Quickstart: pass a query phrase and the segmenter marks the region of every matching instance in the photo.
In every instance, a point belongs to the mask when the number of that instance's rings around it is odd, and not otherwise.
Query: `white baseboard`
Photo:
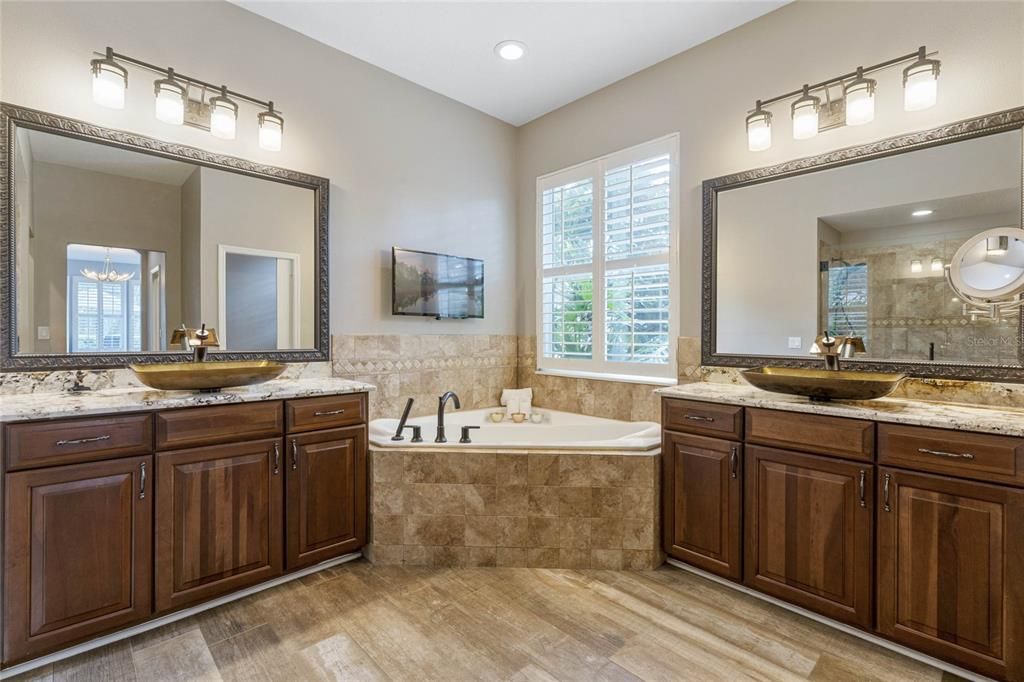
[[[894,652],[974,682],[994,682],[992,679],[967,670],[880,637],[762,593],[672,558],[667,558],[666,563],[714,582],[793,612],[830,627]]]
[[[343,564],[362,557],[362,552],[355,552],[329,560],[211,600],[202,604],[188,608],[66,648],[56,652],[0,670],[0,681],[51,663],[57,662],[100,647],[129,638],[231,602],[337,565]]]

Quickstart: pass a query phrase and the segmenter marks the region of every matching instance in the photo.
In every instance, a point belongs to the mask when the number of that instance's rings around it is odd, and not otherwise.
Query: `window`
[[[678,214],[678,193],[675,187],[678,140],[674,135],[539,178],[537,187],[538,259],[538,370],[548,370],[675,379],[677,371],[675,364],[676,322],[673,312]]]
[[[841,263],[830,265],[828,274],[829,288],[827,329],[833,333],[848,336],[859,336],[867,340],[868,334],[868,267],[866,263],[853,264]]]
[[[68,299],[68,353],[135,352],[142,350],[142,302],[139,276],[141,261],[141,254],[134,250],[75,244],[69,244],[67,248]],[[124,273],[132,273],[132,278],[120,281],[101,281],[84,275],[83,270],[101,273],[111,269]]]

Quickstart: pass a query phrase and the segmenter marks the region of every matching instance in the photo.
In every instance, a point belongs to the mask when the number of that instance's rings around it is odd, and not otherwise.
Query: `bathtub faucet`
[[[452,391],[448,391],[439,397],[437,421],[437,434],[435,439],[435,443],[446,443],[444,420],[445,406],[450,398],[454,403],[455,409],[461,409],[461,404],[458,396]]]

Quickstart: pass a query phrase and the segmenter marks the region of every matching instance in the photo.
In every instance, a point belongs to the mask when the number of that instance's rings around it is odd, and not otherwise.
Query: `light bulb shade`
[[[759,103],[756,110],[746,118],[746,126],[748,141],[748,149],[751,151],[762,151],[771,147],[771,124],[772,114],[760,108]]]
[[[226,88],[222,88],[222,94],[210,99],[211,116],[210,131],[216,137],[230,140],[235,139],[238,108],[237,104],[226,96]]]
[[[875,96],[876,80],[863,77],[862,70],[858,69],[857,78],[844,86],[845,108],[845,120],[847,125],[862,125],[870,122],[874,119],[875,111]]]
[[[924,48],[920,48],[918,59],[903,71],[904,97],[904,110],[909,111],[917,111],[929,108],[937,102],[937,81],[940,70],[940,61],[926,58]]]
[[[911,264],[910,269],[912,273],[918,273],[922,272],[922,261],[915,259],[910,262]]]
[[[270,151],[280,151],[282,146],[283,130],[283,118],[271,108],[267,111],[261,112],[258,116],[258,140],[260,148]]]
[[[91,60],[92,80],[92,93],[94,102],[102,106],[114,109],[123,109],[125,105],[125,91],[127,87],[127,70],[111,59],[109,50],[107,58]]]
[[[155,115],[157,119],[168,124],[183,125],[186,99],[186,87],[173,78],[173,72],[169,72],[169,78],[154,81],[155,103]]]
[[[810,95],[808,87],[804,85],[804,93],[801,97],[794,101],[791,107],[793,123],[793,139],[807,139],[816,136],[818,132],[820,98]]]
[[[931,264],[931,270],[934,272],[939,272],[943,271],[943,262],[941,258],[936,257],[932,259]]]

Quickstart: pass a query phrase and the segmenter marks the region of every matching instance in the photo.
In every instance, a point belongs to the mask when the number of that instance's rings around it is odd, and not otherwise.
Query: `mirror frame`
[[[210,357],[216,360],[271,360],[285,362],[307,362],[328,361],[330,357],[328,230],[329,224],[329,179],[210,152],[125,131],[102,127],[79,120],[0,102],[0,261],[7,271],[0,281],[0,371],[46,371],[126,367],[130,364],[191,361],[191,355],[183,351],[160,351],[133,353],[17,354],[17,321],[14,172],[15,128],[24,128],[148,154],[310,189],[314,191],[315,295],[314,347],[307,349],[231,352],[211,352]]]
[[[793,368],[823,368],[821,359],[809,357],[717,353],[717,214],[719,193],[730,190],[928,148],[1015,130],[1024,131],[1024,106],[964,120],[928,130],[883,139],[869,143],[706,180],[702,184],[702,290],[701,313],[701,361],[704,366],[747,368],[769,365]],[[914,361],[879,361],[852,359],[845,361],[850,369],[880,372],[897,372],[916,377],[947,379],[1024,382],[1024,313],[1018,326],[1018,365]],[[1022,143],[1021,156],[1022,207],[1021,219],[1024,226],[1024,143]]]

